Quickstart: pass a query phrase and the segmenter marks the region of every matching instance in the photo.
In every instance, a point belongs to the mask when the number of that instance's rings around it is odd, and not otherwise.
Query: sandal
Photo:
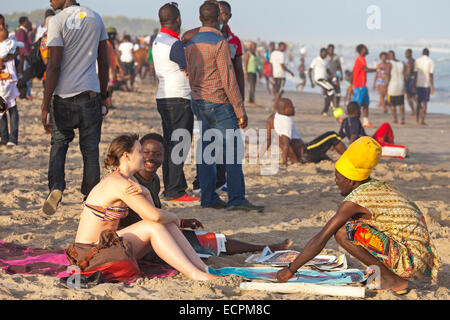
[[[413,287],[409,281],[408,284],[406,288],[398,290],[386,289],[375,289],[369,290],[375,293],[379,293],[387,291],[391,291],[394,295],[401,296],[408,294],[413,288]]]

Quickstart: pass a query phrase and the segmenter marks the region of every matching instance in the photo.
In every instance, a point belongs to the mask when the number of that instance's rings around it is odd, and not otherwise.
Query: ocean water
[[[435,87],[435,92],[431,97],[428,106],[428,112],[433,113],[450,114],[450,47],[430,47],[430,57],[435,63],[434,81]],[[420,46],[416,45],[381,45],[375,48],[369,46],[369,54],[366,58],[369,67],[375,68],[380,61],[379,56],[379,52],[391,50],[395,50],[397,60],[406,61],[404,53],[407,48],[413,49],[413,57],[416,59],[422,57],[422,50],[425,46]],[[343,70],[352,70],[353,64],[357,56],[354,46],[336,46],[335,51],[341,58]],[[293,49],[293,55],[294,59],[288,63],[289,69],[295,73],[295,78],[288,74],[285,91],[295,91],[295,87],[300,81],[297,69],[299,64],[300,56],[299,50]],[[367,82],[369,90],[370,102],[370,108],[376,108],[378,104],[378,92],[372,90],[375,73],[369,73]],[[306,48],[305,63],[306,70],[308,70],[311,62],[319,53],[320,48],[311,46]],[[308,77],[304,91],[307,92],[321,93],[321,87],[312,88]],[[410,110],[408,105],[405,100],[406,105],[404,109]],[[342,81],[341,88],[345,85]]]

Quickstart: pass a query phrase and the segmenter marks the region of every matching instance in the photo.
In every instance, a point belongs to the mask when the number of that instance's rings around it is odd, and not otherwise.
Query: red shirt
[[[232,60],[233,60],[237,57],[242,55],[243,54],[242,45],[240,40],[237,36],[232,33],[230,28],[228,25],[226,26],[227,30],[228,38],[226,39],[229,44],[230,48],[230,55]]]
[[[364,57],[363,56],[359,56],[355,61],[353,69],[353,88],[364,87],[366,87],[367,79],[367,74],[365,70],[364,72],[364,67],[366,67],[367,63]]]

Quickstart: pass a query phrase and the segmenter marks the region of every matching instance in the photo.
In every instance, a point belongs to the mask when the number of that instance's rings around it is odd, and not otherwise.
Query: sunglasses
[[[176,2],[170,2],[165,5],[168,5],[173,6],[177,8],[178,8],[178,3]]]

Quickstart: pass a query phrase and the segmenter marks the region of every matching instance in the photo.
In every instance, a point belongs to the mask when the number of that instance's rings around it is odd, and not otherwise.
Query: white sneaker
[[[201,189],[199,188],[197,189],[193,189],[192,193],[196,195],[199,195],[201,193]]]
[[[9,142],[5,145],[8,147],[14,147],[18,145],[12,142]]]

